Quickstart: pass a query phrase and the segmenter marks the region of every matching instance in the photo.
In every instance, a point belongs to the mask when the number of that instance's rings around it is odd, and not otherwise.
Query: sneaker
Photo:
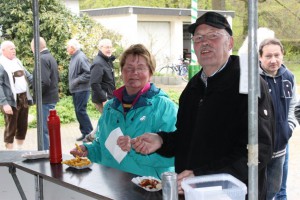
[[[82,136],[76,139],[76,141],[81,141],[86,138],[85,137],[83,134]]]

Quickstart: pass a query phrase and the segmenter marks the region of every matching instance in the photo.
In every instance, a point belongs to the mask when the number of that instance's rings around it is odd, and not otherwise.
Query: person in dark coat
[[[103,107],[107,101],[113,97],[113,92],[115,89],[115,83],[114,70],[113,61],[115,60],[115,56],[112,55],[112,51],[113,49],[111,40],[107,39],[101,39],[98,46],[99,50],[98,55],[94,58],[93,63],[91,66],[91,76],[90,80],[92,92],[92,101],[99,112],[102,113]]]
[[[188,30],[193,36],[194,48],[198,61],[202,68],[189,82],[179,98],[179,107],[176,126],[177,130],[172,134],[165,132],[151,133],[147,133],[139,137],[131,140],[132,146],[136,151],[144,154],[148,154],[156,151],[164,156],[175,156],[175,170],[178,174],[178,190],[179,194],[183,194],[181,183],[184,178],[211,174],[226,173],[230,174],[244,183],[248,186],[248,95],[239,92],[240,72],[240,66],[239,57],[230,55],[233,45],[232,30],[226,18],[222,15],[215,12],[208,12],[197,19],[195,23],[190,25]],[[273,151],[274,113],[271,97],[268,91],[268,87],[263,79],[260,77],[260,94],[258,101],[258,199],[265,199],[266,193],[266,168],[267,164],[271,159]]]
[[[54,109],[56,105],[59,100],[59,78],[58,65],[56,59],[52,55],[48,49],[44,38],[40,37],[39,44],[40,56],[41,66],[41,70],[42,102],[42,108],[43,130],[43,150],[49,150],[49,135],[48,131],[47,120],[49,113],[50,109]],[[31,47],[33,53],[34,51],[34,40],[31,40]],[[37,88],[35,88],[36,84],[33,84],[35,93]],[[35,75],[32,81],[36,82]],[[36,73],[36,67],[34,70],[34,74]]]
[[[105,104],[109,99],[113,98],[113,92],[116,88],[115,87],[115,83],[114,70],[113,61],[115,60],[115,56],[112,55],[113,50],[112,41],[108,39],[101,39],[98,46],[99,50],[98,54],[95,57],[91,66],[91,75],[90,80],[92,92],[92,100],[97,110],[101,113],[103,112],[103,108]],[[83,142],[89,142],[93,141],[95,133],[96,133],[97,127],[91,133],[86,136]]]

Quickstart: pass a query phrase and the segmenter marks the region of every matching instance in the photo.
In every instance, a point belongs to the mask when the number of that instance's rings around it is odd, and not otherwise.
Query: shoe
[[[81,140],[85,139],[85,135],[82,135],[82,136],[76,139],[76,141],[83,141]]]
[[[93,142],[94,138],[93,138],[92,134],[88,134],[82,141],[85,143],[89,142]]]

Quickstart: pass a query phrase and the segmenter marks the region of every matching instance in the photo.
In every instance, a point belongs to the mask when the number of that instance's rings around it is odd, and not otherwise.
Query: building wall
[[[95,21],[101,24],[108,29],[112,30],[122,35],[121,45],[125,48],[134,43],[142,43],[148,48],[155,57],[157,62],[157,69],[166,65],[180,62],[179,59],[183,57],[183,51],[191,52],[191,34],[187,32],[187,28],[191,21],[191,17],[186,15],[172,15],[150,14],[134,14],[131,11],[127,14],[122,14],[118,13],[114,14],[100,14],[96,17],[94,13],[91,16]],[[230,25],[232,25],[232,17],[228,14],[227,18]]]
[[[188,21],[188,17],[160,16],[146,15],[126,14],[128,15],[106,16],[97,16],[91,17],[96,21],[101,24],[108,29],[112,30],[118,33],[123,36],[121,42],[122,46],[125,48],[132,44],[137,43],[141,43],[145,45],[151,52],[155,56],[157,63],[157,68],[161,67],[168,64],[179,62],[179,58],[183,56],[183,25],[184,21]]]
[[[77,0],[63,0],[64,5],[73,13],[74,13],[74,14],[79,16],[80,12],[79,7],[79,1]]]

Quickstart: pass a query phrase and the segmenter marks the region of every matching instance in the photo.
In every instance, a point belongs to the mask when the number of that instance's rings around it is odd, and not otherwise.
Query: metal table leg
[[[37,175],[35,175],[35,179],[36,195],[36,199],[38,200],[42,200],[44,199],[43,194],[43,178],[41,176]]]
[[[13,166],[9,166],[9,173],[10,173],[12,177],[19,192],[22,199],[23,200],[27,200],[26,196],[24,192],[20,183],[16,174],[16,168]]]

